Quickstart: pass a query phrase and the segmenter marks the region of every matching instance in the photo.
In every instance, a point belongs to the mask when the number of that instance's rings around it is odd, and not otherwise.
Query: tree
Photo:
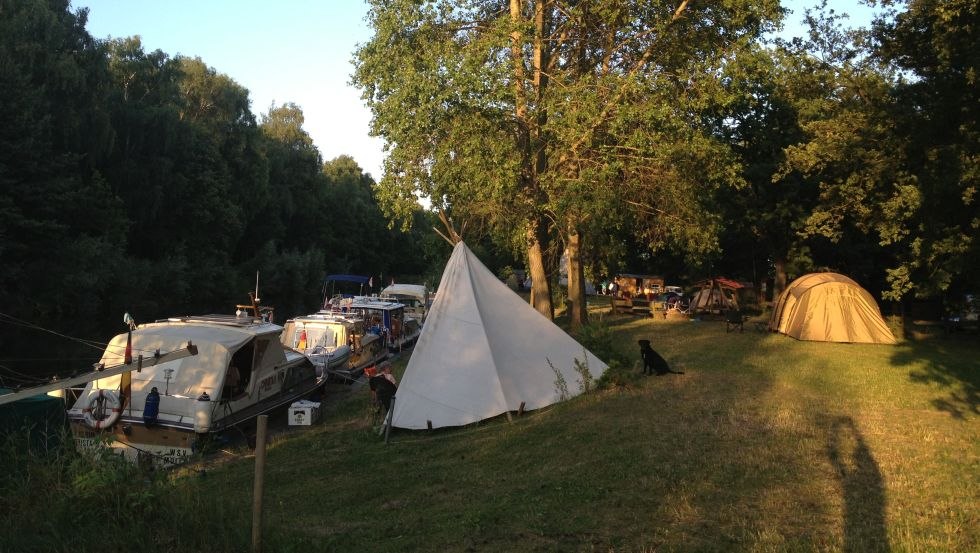
[[[910,0],[905,3],[905,11],[877,20],[872,30],[873,56],[897,69],[900,77],[894,87],[894,109],[888,114],[895,124],[892,128],[902,145],[904,169],[909,176],[909,204],[918,208],[894,239],[903,245],[903,253],[889,272],[890,296],[897,299],[910,290],[918,296],[934,296],[947,291],[960,293],[978,290],[980,279],[975,270],[980,264],[980,203],[977,196],[980,179],[980,142],[978,76],[980,69],[979,33],[980,9],[976,2],[965,0]]]
[[[978,250],[975,238],[980,219],[975,198],[977,166],[977,98],[974,84],[977,7],[971,2],[912,1],[902,13],[890,12],[876,21],[873,29],[843,32],[833,11],[821,17],[808,14],[812,29],[808,53],[797,56],[799,72],[818,85],[798,98],[805,140],[786,149],[787,157],[782,176],[795,172],[818,183],[819,196],[800,233],[812,240],[821,236],[832,244],[848,244],[834,253],[838,263],[845,262],[879,274],[869,259],[886,268],[880,278],[884,298],[899,300],[909,295],[934,296],[948,289],[972,289],[978,281],[966,268],[976,265]]]
[[[373,2],[369,16],[376,36],[357,52],[355,79],[374,113],[373,130],[392,144],[379,194],[390,215],[398,216],[421,194],[459,214],[482,217],[494,227],[525,236],[535,308],[550,317],[551,308],[545,257],[551,231],[561,235],[575,266],[570,272],[574,324],[585,320],[581,264],[576,262],[586,234],[619,224],[628,212],[653,247],[673,240],[698,252],[713,249],[712,230],[694,201],[699,190],[737,182],[737,171],[725,146],[706,133],[699,115],[719,93],[715,78],[726,58],[756,37],[780,13],[777,2],[737,2],[703,6],[683,1],[672,7],[645,2],[584,3],[512,0],[506,7],[496,2],[457,3]]]
[[[70,12],[67,1],[22,0],[5,2],[0,10],[0,122],[0,250],[0,304],[4,313],[33,323],[88,337],[96,337],[106,300],[112,289],[118,267],[123,265],[128,225],[121,204],[94,165],[104,157],[114,135],[103,110],[107,79],[104,51],[85,31],[86,11]],[[0,335],[0,348],[9,353],[21,352],[38,339],[15,329]],[[53,344],[47,351],[62,351],[64,344]]]

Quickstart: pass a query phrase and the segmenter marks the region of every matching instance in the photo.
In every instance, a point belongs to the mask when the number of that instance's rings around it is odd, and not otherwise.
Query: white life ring
[[[121,406],[119,398],[112,391],[100,389],[97,394],[93,393],[90,401],[88,407],[83,409],[84,419],[87,425],[93,429],[102,429],[109,428],[117,422],[121,414]],[[102,419],[96,419],[94,411],[98,408],[101,413],[107,413],[106,417]],[[99,408],[100,403],[103,405]]]

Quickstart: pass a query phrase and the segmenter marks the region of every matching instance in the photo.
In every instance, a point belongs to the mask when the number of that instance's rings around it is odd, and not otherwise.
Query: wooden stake
[[[266,448],[267,415],[260,415],[257,420],[257,427],[255,453],[255,471],[253,491],[252,553],[261,553],[262,518],[262,512],[265,458]]]
[[[387,444],[389,440],[389,435],[393,417],[393,412],[395,405],[396,398],[394,395],[391,399],[391,403],[387,413],[386,412],[385,431],[385,444]]]

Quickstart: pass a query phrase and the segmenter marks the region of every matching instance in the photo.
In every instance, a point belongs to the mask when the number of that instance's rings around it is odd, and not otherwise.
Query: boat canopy
[[[428,291],[426,287],[422,285],[408,284],[392,284],[382,290],[380,295],[383,297],[388,296],[400,299],[413,299],[417,301],[419,305],[425,306],[428,300]]]
[[[356,275],[338,274],[332,275],[327,275],[324,281],[325,283],[333,281],[344,282],[351,282],[360,284],[364,284],[369,283],[370,277]]]
[[[227,369],[234,355],[253,339],[260,338],[257,350],[245,359],[241,370],[250,372],[261,367],[279,365],[286,363],[284,351],[278,345],[280,327],[267,322],[250,327],[210,324],[189,324],[181,322],[158,322],[140,326],[132,332],[132,353],[135,364],[138,356],[152,357],[156,351],[164,353],[185,347],[189,341],[197,346],[199,354],[131,372],[134,391],[157,385],[162,393],[165,388],[172,394],[195,398],[206,390],[214,398],[221,391]],[[107,367],[124,363],[127,333],[118,335],[110,342],[99,363]],[[93,382],[92,388],[117,388],[120,377],[115,376]],[[278,343],[276,348],[267,347],[272,342]]]

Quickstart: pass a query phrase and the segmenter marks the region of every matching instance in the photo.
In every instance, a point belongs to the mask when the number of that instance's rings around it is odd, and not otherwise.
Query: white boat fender
[[[210,430],[212,409],[210,396],[205,391],[197,399],[195,408],[194,425],[194,429],[196,433],[206,433]]]
[[[86,424],[93,429],[105,429],[110,427],[117,422],[121,414],[121,404],[119,399],[116,394],[109,390],[99,389],[97,393],[92,393],[88,407],[83,409],[83,414]],[[100,415],[105,414],[105,417],[100,419],[95,418],[97,413]]]

